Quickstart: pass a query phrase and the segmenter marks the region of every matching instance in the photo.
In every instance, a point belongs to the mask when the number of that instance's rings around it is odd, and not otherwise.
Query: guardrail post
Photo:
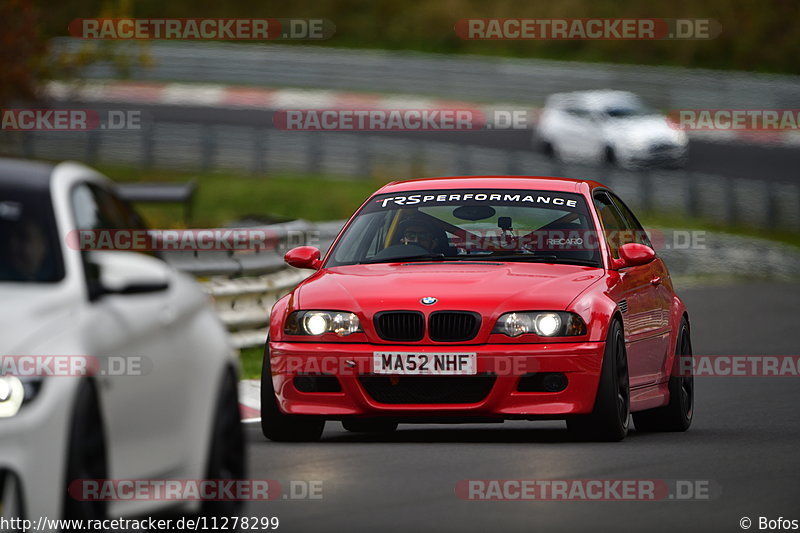
[[[313,133],[307,135],[308,143],[308,157],[307,172],[312,175],[320,173],[322,168],[323,142],[324,142],[322,137],[318,135],[315,137]]]
[[[734,178],[726,178],[725,182],[726,214],[727,224],[731,227],[736,226],[738,221],[738,206],[735,182]]]
[[[370,136],[361,134],[355,134],[359,135],[358,140],[358,151],[357,155],[358,159],[358,173],[360,177],[368,178],[372,176],[372,152],[373,148]]]
[[[26,158],[35,158],[35,133],[31,132],[23,132],[21,141],[22,145],[22,151]]]
[[[251,173],[254,175],[261,175],[266,174],[265,156],[268,145],[267,136],[269,131],[264,128],[253,127],[253,148]]]
[[[766,190],[766,202],[765,209],[766,207],[765,227],[775,229],[781,226],[780,206],[778,201],[776,187],[768,181],[763,183]]]
[[[687,171],[683,172],[686,182],[686,206],[687,212],[691,217],[698,218],[700,215],[699,188],[694,173]]]
[[[456,163],[457,173],[460,175],[471,175],[472,171],[471,156],[471,148],[467,145],[461,145],[458,151],[457,161]]]
[[[520,158],[520,154],[517,150],[512,152],[507,152],[506,162],[507,162],[506,170],[507,174],[512,175],[518,175],[522,174],[521,169]]]
[[[213,170],[216,141],[215,129],[214,125],[207,125],[203,130],[201,153],[202,153],[201,160],[201,169],[204,171],[209,171]]]
[[[155,143],[154,139],[155,135],[155,124],[151,124],[142,130],[141,145],[141,155],[140,159],[142,168],[148,170],[152,168],[154,161],[153,152]]]
[[[97,160],[97,156],[101,140],[100,133],[96,130],[91,130],[86,133],[86,159],[89,164],[95,164]]]
[[[639,174],[641,187],[640,188],[642,209],[646,212],[652,212],[654,208],[653,189],[652,177],[649,172],[645,171]]]

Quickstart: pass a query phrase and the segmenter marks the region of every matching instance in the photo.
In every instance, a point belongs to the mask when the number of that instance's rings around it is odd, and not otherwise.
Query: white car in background
[[[66,489],[74,479],[160,480],[165,479],[238,479],[244,476],[244,439],[240,419],[237,389],[238,364],[223,327],[194,280],[170,267],[158,257],[130,251],[82,251],[66,244],[69,232],[78,229],[128,229],[142,227],[140,217],[116,195],[113,183],[88,167],[69,162],[56,165],[0,158],[0,361],[19,360],[21,356],[88,356],[99,362],[101,371],[109,361],[136,361],[129,372],[97,372],[93,375],[0,375],[0,516],[55,519],[137,516],[163,510],[230,514],[237,503],[202,502],[148,501],[87,502],[71,498]]]
[[[595,90],[553,94],[549,96],[541,113],[533,140],[545,153],[566,162],[612,163],[628,168],[650,165],[682,167],[688,155],[688,140],[684,131],[670,126],[666,117],[648,108],[635,94],[626,91],[608,90]]]

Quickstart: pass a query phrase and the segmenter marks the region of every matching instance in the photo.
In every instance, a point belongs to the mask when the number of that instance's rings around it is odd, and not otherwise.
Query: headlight
[[[288,316],[283,333],[290,335],[309,335],[318,336],[327,333],[334,333],[341,337],[362,331],[358,317],[354,313],[339,311],[295,311]]]
[[[514,337],[524,334],[529,333],[547,337],[584,335],[586,331],[586,325],[579,315],[567,312],[514,312],[503,314],[498,320],[492,332]]]
[[[0,376],[0,418],[7,418],[16,415],[22,405],[25,396],[24,391],[24,387],[20,379],[15,376]]]

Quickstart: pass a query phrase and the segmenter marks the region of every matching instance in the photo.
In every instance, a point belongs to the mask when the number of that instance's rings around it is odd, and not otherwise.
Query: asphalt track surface
[[[800,182],[800,147],[740,142],[714,142],[702,140],[692,140],[686,170],[731,177],[786,182]],[[144,105],[92,104],[93,109],[134,109],[142,112],[145,124],[149,121],[249,126],[273,129],[273,111],[267,109],[263,110],[214,108],[202,106],[168,105]],[[370,135],[400,136],[404,138],[455,143],[478,146],[519,150],[537,150],[530,130],[480,130],[457,132],[369,132]],[[60,102],[59,106],[65,107],[86,105],[78,102]],[[294,132],[284,132],[286,136]]]
[[[800,519],[798,444],[800,440],[800,382],[795,378],[708,377],[696,380],[696,413],[692,428],[684,434],[638,434],[634,431],[621,443],[581,443],[571,441],[563,422],[510,422],[486,425],[401,425],[398,431],[387,436],[366,436],[345,432],[338,422],[329,422],[320,443],[290,444],[266,441],[257,424],[247,426],[250,476],[255,479],[323,481],[322,500],[280,500],[247,504],[247,515],[278,516],[281,531],[389,532],[398,531],[610,531],[743,531],[738,522],[745,516],[753,520],[751,530],[758,530],[758,517]],[[750,284],[677,290],[686,301],[691,318],[695,354],[775,355],[800,353],[800,341],[797,336],[799,284],[756,283]],[[711,481],[712,499],[688,501],[608,501],[604,502],[464,501],[455,495],[456,482],[468,479],[669,479]]]

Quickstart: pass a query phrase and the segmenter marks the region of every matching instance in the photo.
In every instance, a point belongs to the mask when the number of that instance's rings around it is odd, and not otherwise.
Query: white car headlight
[[[556,334],[559,330],[561,326],[561,320],[558,314],[552,313],[542,313],[537,316],[534,323],[537,334],[544,336],[551,336]]]
[[[20,379],[15,376],[0,376],[0,418],[7,418],[16,415],[22,405],[25,398],[24,387]]]
[[[318,336],[327,333],[334,333],[341,337],[363,331],[358,318],[354,313],[341,311],[322,311],[311,310],[307,311],[296,311],[290,314],[285,324],[284,333],[291,335],[305,335]]]
[[[528,312],[513,312],[503,314],[498,320],[492,332],[514,337],[528,333],[533,333],[537,335],[547,337],[584,335],[587,327],[581,317],[574,313],[566,312],[552,312],[548,311],[534,312]]]

